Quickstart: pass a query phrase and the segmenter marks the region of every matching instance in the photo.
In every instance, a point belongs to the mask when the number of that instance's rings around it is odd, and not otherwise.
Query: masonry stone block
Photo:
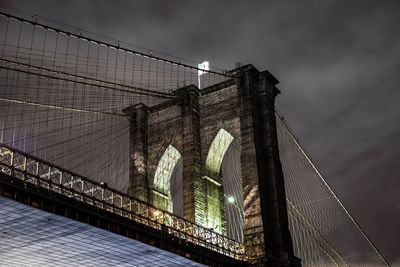
[[[220,170],[209,170],[206,163],[210,148],[219,131],[223,129],[233,137],[232,145],[240,152],[240,164],[241,188],[243,196],[243,230],[246,253],[253,264],[264,266],[299,266],[300,262],[294,255],[288,223],[284,182],[277,141],[274,102],[279,91],[275,86],[278,82],[268,71],[260,72],[250,64],[228,72],[232,78],[218,84],[199,90],[196,86],[192,85],[178,89],[174,93],[177,98],[153,107],[147,107],[143,105],[128,107],[125,111],[129,116],[131,123],[131,173],[128,191],[131,195],[144,199],[164,209],[168,206],[166,195],[155,191],[153,185],[158,163],[169,144],[177,149],[182,156],[183,216],[187,219],[207,227],[217,227],[216,231],[225,234],[227,228],[223,179]],[[215,219],[215,223],[206,224]]]

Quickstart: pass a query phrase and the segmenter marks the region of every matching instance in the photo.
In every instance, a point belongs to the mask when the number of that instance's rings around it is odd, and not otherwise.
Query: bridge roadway
[[[31,267],[36,266],[44,267],[57,266],[79,267],[86,266],[106,267],[111,266],[150,266],[154,267],[163,266],[205,266],[175,254],[129,238],[83,223],[37,209],[6,198],[0,197],[0,266],[15,267],[27,266]]]
[[[130,242],[133,251],[130,263],[124,266],[135,266],[135,260],[145,259],[151,262],[158,261],[165,256],[165,267],[169,260],[180,262],[186,266],[195,262],[212,266],[244,266],[246,259],[244,252],[243,245],[219,234],[154,207],[108,187],[5,145],[0,143],[0,202],[2,213],[0,218],[16,218],[10,222],[6,220],[0,220],[0,226],[5,225],[14,232],[26,233],[29,237],[29,225],[21,221],[29,217],[22,215],[15,217],[14,209],[16,213],[25,212],[35,215],[31,218],[39,218],[31,223],[32,229],[45,218],[55,221],[62,221],[61,225],[71,219],[75,221],[75,228],[87,227],[88,234],[92,231],[98,233],[104,242],[107,235],[112,235],[123,243]],[[2,231],[1,235],[7,237],[1,239],[1,251],[19,251],[24,256],[24,249],[30,250],[33,244],[23,244],[15,248],[7,232]],[[54,248],[52,238],[39,240],[46,249],[38,251],[38,256],[50,255]],[[60,250],[64,250],[64,244],[66,253],[70,248],[67,234],[66,243],[61,244]],[[143,247],[151,252],[144,256],[137,247]],[[13,221],[16,226],[23,225],[26,229],[9,228]],[[117,254],[119,242],[107,244],[115,246],[113,252]],[[23,203],[43,211],[38,212],[31,208],[15,202]],[[0,259],[12,255],[0,253]],[[38,231],[38,237],[45,236],[45,232]],[[67,230],[75,241],[74,233]],[[93,246],[101,246],[101,242],[96,245],[94,239]],[[119,234],[119,239],[115,237],[112,233]],[[121,253],[127,251],[121,246]],[[84,239],[90,237],[82,235]],[[46,225],[41,229],[45,231]],[[130,238],[129,242],[124,239]]]

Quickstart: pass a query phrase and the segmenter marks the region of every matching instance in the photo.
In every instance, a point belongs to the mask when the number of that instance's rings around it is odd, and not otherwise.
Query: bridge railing
[[[198,245],[236,259],[245,260],[244,253],[244,245],[209,229],[196,224],[139,200],[90,179],[81,176],[50,163],[3,144],[0,143],[0,172],[21,180],[26,183],[58,193],[69,198],[77,200],[148,226],[161,231],[185,241]]]

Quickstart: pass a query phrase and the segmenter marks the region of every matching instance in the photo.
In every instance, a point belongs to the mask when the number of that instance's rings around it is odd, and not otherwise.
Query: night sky
[[[312,158],[314,162],[338,196],[377,247],[393,266],[400,266],[400,97],[400,1],[330,1],[183,1],[108,1],[4,0],[0,2],[49,18],[147,48],[200,62],[208,59],[212,65],[227,69],[233,69],[236,62],[251,63],[261,70],[267,69],[280,80],[279,88],[282,92],[277,101],[277,106]]]

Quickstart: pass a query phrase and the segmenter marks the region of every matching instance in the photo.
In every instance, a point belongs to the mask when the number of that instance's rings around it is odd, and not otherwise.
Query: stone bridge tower
[[[255,265],[270,266],[300,266],[300,260],[293,256],[293,248],[288,223],[283,175],[279,155],[276,130],[274,102],[279,90],[274,86],[279,82],[267,71],[259,72],[250,64],[228,72],[233,78],[215,85],[199,90],[194,84],[174,91],[178,98],[150,108],[142,104],[128,107],[123,111],[129,115],[131,123],[130,174],[128,193],[133,196],[149,202],[160,208],[176,213],[187,219],[225,234],[227,230],[226,209],[226,198],[221,170],[221,165],[227,150],[234,145],[238,150],[241,199],[240,210],[242,214],[242,236],[246,251]],[[176,188],[180,188],[180,194],[172,193]]]

